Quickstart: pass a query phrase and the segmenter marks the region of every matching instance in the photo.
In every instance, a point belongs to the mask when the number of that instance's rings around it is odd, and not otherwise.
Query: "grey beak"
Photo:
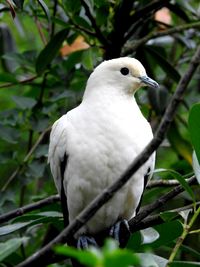
[[[147,76],[142,76],[138,78],[142,81],[142,83],[150,87],[155,88],[159,88],[159,84],[155,81]]]

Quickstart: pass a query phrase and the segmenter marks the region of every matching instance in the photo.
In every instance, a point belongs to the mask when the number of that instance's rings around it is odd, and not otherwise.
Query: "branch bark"
[[[173,179],[169,180],[164,180],[158,179],[160,180],[152,180],[148,183],[146,188],[151,189],[151,188],[160,187],[171,187],[176,186],[181,184],[176,180]],[[184,180],[189,181],[189,179],[186,179]]]
[[[184,191],[184,188],[180,185],[178,186],[177,186],[173,189],[164,195],[154,202],[144,207],[138,214],[138,215],[131,219],[129,222],[130,231],[132,232],[135,231],[135,227],[137,230],[138,225],[142,223],[140,222],[145,218],[151,213],[155,210],[161,207],[168,201],[173,198],[177,195]],[[195,183],[196,181],[195,175],[188,180],[188,184],[190,185]]]
[[[57,237],[40,250],[17,266],[20,267],[31,266],[35,266],[40,265],[42,261],[51,256],[53,252],[52,248],[59,243],[66,243],[104,204],[129,180],[132,176],[148,159],[152,154],[159,146],[162,142],[171,123],[175,115],[178,105],[182,99],[183,95],[186,90],[188,85],[200,62],[200,45],[196,51],[193,57],[187,70],[180,80],[180,81],[174,94],[172,97],[161,122],[156,132],[154,137],[150,143],[146,147],[143,151],[133,162],[127,170],[123,173],[119,179],[105,190],[90,203],[69,226],[64,229]]]
[[[0,216],[0,224],[5,222],[9,220],[20,216],[24,214],[43,207],[51,204],[56,202],[60,200],[59,196],[58,195],[54,195],[47,198],[36,202],[11,211]]]

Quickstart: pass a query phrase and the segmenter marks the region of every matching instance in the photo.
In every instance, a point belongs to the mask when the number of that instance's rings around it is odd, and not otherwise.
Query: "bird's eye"
[[[120,71],[122,75],[128,75],[129,73],[129,69],[125,67],[123,67],[123,69],[122,67]]]

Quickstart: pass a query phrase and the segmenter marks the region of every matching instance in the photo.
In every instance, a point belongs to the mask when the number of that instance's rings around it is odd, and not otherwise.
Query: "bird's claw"
[[[94,238],[92,237],[86,236],[82,235],[84,236],[80,236],[78,239],[77,244],[77,248],[80,249],[87,249],[91,246],[93,246],[98,247],[98,246]]]
[[[109,234],[109,236],[113,238],[117,241],[118,241],[120,247],[123,248],[125,247],[128,242],[128,241],[130,237],[131,232],[130,231],[129,225],[127,220],[121,220],[111,227]]]

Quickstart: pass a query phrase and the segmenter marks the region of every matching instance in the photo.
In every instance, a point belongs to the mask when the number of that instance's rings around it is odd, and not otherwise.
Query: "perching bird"
[[[49,156],[49,160],[52,174],[58,191],[65,206],[65,219],[70,222],[98,195],[107,187],[117,180],[132,162],[135,158],[151,140],[153,136],[150,125],[142,114],[134,98],[134,93],[142,86],[149,86],[157,88],[158,84],[153,80],[148,77],[144,68],[140,62],[133,58],[124,57],[105,61],[95,68],[88,80],[82,102],[80,105],[64,115],[54,123],[50,137]],[[146,183],[145,178],[154,169],[155,153],[149,159],[133,176],[125,186],[116,193],[114,197],[97,212],[89,221],[86,225],[79,230],[77,236],[84,234],[92,235],[110,227],[120,220],[124,219],[128,220],[136,214]]]

